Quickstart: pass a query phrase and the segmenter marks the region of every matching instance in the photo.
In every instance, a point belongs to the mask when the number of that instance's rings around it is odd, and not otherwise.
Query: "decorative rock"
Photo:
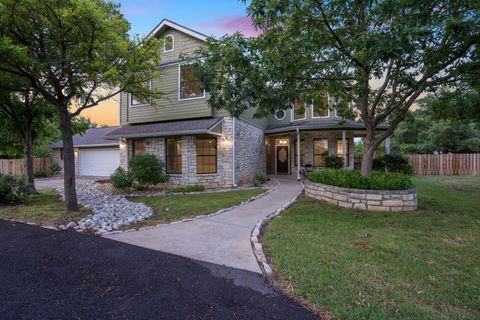
[[[66,229],[74,228],[78,225],[74,222],[71,222],[67,224]]]

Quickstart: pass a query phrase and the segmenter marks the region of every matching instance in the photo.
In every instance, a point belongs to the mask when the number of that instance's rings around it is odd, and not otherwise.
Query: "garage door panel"
[[[120,154],[118,148],[110,148],[106,149],[86,149],[80,150],[79,157],[79,172],[81,176],[108,176],[114,172],[116,168],[120,165]]]

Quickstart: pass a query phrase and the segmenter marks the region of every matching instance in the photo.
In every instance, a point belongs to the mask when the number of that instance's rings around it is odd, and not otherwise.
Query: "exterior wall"
[[[418,209],[416,189],[404,190],[364,190],[344,188],[315,183],[309,181],[305,181],[305,192],[306,196],[318,200],[324,201],[339,207],[364,210],[377,211],[388,211],[392,212],[407,211],[413,211]]]
[[[265,171],[266,163],[264,141],[264,134],[262,129],[249,124],[241,120],[236,120],[235,123],[236,159],[236,175],[237,183],[242,183],[253,182],[255,173],[259,171]]]
[[[61,150],[60,148],[57,148],[53,149],[52,159],[59,164],[61,168],[61,172],[59,173],[63,174],[64,161],[61,158]],[[78,176],[79,174],[79,148],[74,148],[74,159],[75,171],[75,175]]]
[[[150,105],[129,107],[129,102],[130,96],[126,93],[122,93],[120,99],[120,121],[121,125],[149,122],[206,117],[212,116],[212,109],[207,105],[206,98],[202,98],[186,100],[179,100],[179,54],[193,54],[196,49],[204,43],[202,41],[173,29],[167,29],[164,34],[174,36],[174,51],[166,53],[162,53],[162,59],[160,69],[160,79],[153,81],[152,87],[158,89],[164,93],[163,97],[155,101]]]

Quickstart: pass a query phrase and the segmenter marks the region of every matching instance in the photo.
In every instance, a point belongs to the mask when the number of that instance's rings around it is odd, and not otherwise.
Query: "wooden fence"
[[[434,175],[455,175],[474,176],[480,174],[480,154],[417,154],[408,156],[410,162],[413,167],[414,174],[423,176]]]
[[[26,165],[24,159],[0,159],[0,174],[7,175],[19,176],[26,175]],[[45,172],[49,173],[51,162],[52,164],[52,158],[33,158],[33,165],[34,173]]]

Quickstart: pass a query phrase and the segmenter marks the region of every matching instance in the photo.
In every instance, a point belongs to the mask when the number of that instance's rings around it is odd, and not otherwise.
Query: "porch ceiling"
[[[292,123],[284,125],[278,126],[274,126],[268,127],[265,131],[266,134],[284,133],[293,132],[297,130],[297,128],[302,131],[327,130],[348,130],[363,131],[366,129],[363,123],[350,120],[324,119],[316,121],[307,120],[309,121],[296,121]],[[389,125],[385,123],[378,126],[376,130],[381,131],[388,129]]]

